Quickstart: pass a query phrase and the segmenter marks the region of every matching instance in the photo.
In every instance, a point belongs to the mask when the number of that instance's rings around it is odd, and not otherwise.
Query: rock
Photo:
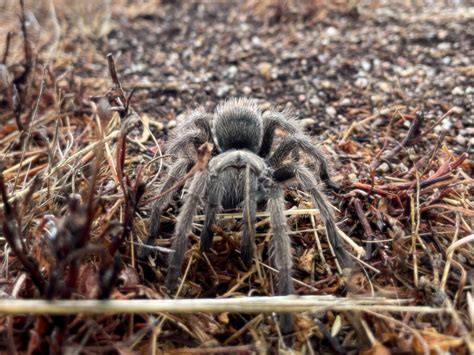
[[[379,117],[380,118],[375,119],[371,125],[371,127],[376,128],[383,125],[385,121],[383,118]]]
[[[454,95],[459,96],[464,95],[464,90],[460,87],[458,86],[453,89],[451,93],[453,94],[451,95]]]
[[[177,121],[175,120],[171,120],[169,121],[168,122],[167,127],[168,129],[172,129],[176,127],[177,125]]]
[[[256,47],[260,47],[262,46],[262,42],[260,38],[257,36],[253,36],[251,40],[253,45]]]
[[[333,27],[328,27],[325,32],[328,37],[337,37],[339,34],[339,30],[337,28]]]
[[[307,129],[312,127],[316,122],[316,120],[312,118],[305,118],[300,120],[302,126]]]
[[[385,98],[381,95],[372,95],[370,98],[373,104],[375,104],[375,105],[383,103],[384,99]]]
[[[244,95],[248,96],[252,93],[252,89],[248,86],[244,86],[246,87],[243,87],[242,91]]]
[[[327,80],[323,80],[322,82],[321,80],[321,87],[325,89],[329,89],[329,88],[333,87],[333,83],[331,81]]]
[[[377,171],[383,173],[387,173],[390,169],[389,165],[385,162],[381,163],[377,169]]]
[[[225,96],[230,92],[231,88],[231,86],[226,84],[223,84],[218,87],[216,91],[216,96],[220,97],[224,97]]]
[[[272,79],[272,66],[271,64],[267,62],[263,62],[258,65],[258,69],[263,78],[269,81]]]
[[[227,71],[227,76],[232,79],[232,78],[236,77],[235,76],[238,72],[238,68],[235,66],[230,66]]]
[[[326,111],[327,114],[332,118],[334,118],[335,117],[337,113],[336,109],[332,106],[328,106],[325,111]]]
[[[392,92],[392,88],[390,84],[386,82],[381,82],[379,85],[380,91],[381,89],[384,93],[388,93]]]
[[[298,97],[299,102],[303,102],[306,101],[306,96],[304,94],[300,94]]]
[[[364,89],[362,88],[366,88],[368,85],[368,80],[365,78],[361,77],[357,79],[354,84],[358,87]]]
[[[371,67],[371,63],[370,62],[366,60],[362,60],[361,65],[361,66],[365,72],[366,72],[370,71]]]
[[[353,103],[352,102],[350,98],[344,98],[341,102],[340,100],[340,105],[343,106],[349,106]]]
[[[466,138],[461,135],[457,135],[455,138],[455,140],[459,145],[464,146],[466,143]]]
[[[319,97],[316,95],[314,96],[312,96],[309,100],[310,103],[315,106],[319,106],[321,105],[321,101]]]
[[[451,129],[453,124],[452,123],[451,119],[449,117],[445,119],[444,119],[441,127],[442,127],[443,130],[447,130]]]

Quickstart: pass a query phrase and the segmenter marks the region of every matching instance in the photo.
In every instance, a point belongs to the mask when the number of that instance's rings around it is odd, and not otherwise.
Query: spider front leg
[[[242,259],[246,265],[249,265],[252,259],[255,240],[255,229],[257,205],[256,193],[257,187],[257,177],[251,169],[249,165],[247,165],[245,171],[245,186],[244,190],[245,194],[243,210],[243,226],[241,244],[241,255]]]
[[[261,147],[259,152],[259,156],[266,158],[270,153],[273,143],[275,133],[275,129],[279,128],[283,130],[289,134],[294,134],[299,131],[299,129],[295,122],[295,119],[287,112],[281,112],[271,111],[265,113],[263,117],[263,135]]]
[[[159,233],[160,223],[160,218],[164,210],[170,203],[177,191],[173,191],[156,200],[152,208],[152,211],[148,237],[145,243],[148,246],[153,246],[155,243]],[[162,193],[168,190],[178,181],[185,176],[185,175],[191,168],[194,162],[191,159],[183,158],[176,161],[174,165],[171,167],[168,178],[160,189],[159,193]],[[142,260],[146,259],[150,253],[150,248],[141,247],[138,253],[138,258]]]
[[[338,184],[331,180],[329,173],[329,165],[325,154],[309,140],[309,138],[303,135],[296,135],[294,136],[285,138],[283,142],[280,145],[268,159],[270,166],[275,167],[280,166],[284,159],[288,158],[288,155],[296,150],[300,150],[314,159],[318,162],[318,166],[317,171],[320,178],[325,184],[327,187],[336,191],[340,190],[340,186]]]
[[[343,267],[352,267],[353,264],[351,259],[340,240],[337,230],[335,219],[330,205],[321,191],[316,180],[310,171],[306,168],[300,165],[288,165],[276,170],[273,175],[276,180],[282,182],[296,177],[296,178],[302,189],[310,194],[315,205],[319,210],[324,223],[328,239],[332,245],[337,258]]]
[[[270,216],[270,222],[273,234],[271,241],[271,252],[274,263],[279,272],[278,293],[281,295],[290,295],[294,293],[294,286],[291,274],[292,272],[292,264],[291,241],[289,237],[287,221],[284,213],[285,207],[283,193],[282,189],[278,183],[267,177],[265,183],[268,195],[267,210]],[[291,314],[280,314],[280,325],[282,332],[286,334],[291,332],[293,328],[293,318]]]
[[[177,280],[180,274],[183,261],[188,242],[188,237],[191,232],[194,218],[201,198],[202,192],[206,190],[208,177],[208,170],[206,169],[195,175],[192,181],[184,204],[177,218],[172,247],[173,251],[169,258],[168,272],[166,277],[165,284],[169,291],[173,292],[176,286]]]
[[[223,194],[224,190],[224,185],[216,173],[212,173],[210,177],[208,186],[211,187],[208,192],[207,203],[205,210],[205,220],[203,228],[201,232],[200,239],[200,246],[201,252],[205,252],[209,250],[212,244],[213,238],[213,233],[212,228],[216,221],[216,215],[220,208]]]
[[[173,135],[173,137],[168,146],[168,153],[173,154],[181,154],[190,148],[192,152],[198,147],[207,142],[211,139],[211,131],[210,124],[211,116],[201,109],[193,111],[187,119],[185,123],[177,127]]]

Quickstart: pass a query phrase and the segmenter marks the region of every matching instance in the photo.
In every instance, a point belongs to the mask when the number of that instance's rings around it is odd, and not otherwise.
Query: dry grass
[[[165,161],[157,124],[139,112],[140,103],[107,76],[107,60],[86,40],[83,50],[84,68],[70,68],[72,37],[101,38],[112,28],[108,0],[72,9],[57,1],[54,7],[37,8],[31,13],[44,14],[38,28],[33,24],[26,30],[30,46],[26,51],[18,20],[10,14],[20,12],[14,2],[4,2],[9,11],[2,14],[2,29],[16,31],[5,63],[1,64],[0,121],[0,189],[2,193],[0,239],[2,262],[0,269],[0,331],[4,336],[0,343],[0,351],[70,351],[90,353],[130,351],[162,351],[201,346],[203,351],[254,353],[272,349],[308,351],[314,342],[325,341],[331,351],[354,349],[368,353],[451,351],[455,353],[473,352],[474,306],[472,295],[474,196],[471,161],[467,154],[456,155],[445,146],[435,143],[438,138],[428,126],[403,143],[408,151],[413,144],[429,144],[429,156],[410,156],[412,164],[408,173],[376,176],[377,161],[383,158],[382,151],[365,150],[365,157],[349,168],[366,172],[367,180],[344,178],[344,192],[337,195],[341,234],[352,236],[354,244],[347,248],[358,257],[366,254],[355,270],[339,270],[317,214],[301,191],[288,190],[289,216],[295,250],[295,280],[298,294],[310,297],[244,297],[273,295],[273,276],[278,272],[267,263],[268,215],[258,213],[257,247],[259,258],[248,271],[238,258],[239,228],[240,211],[224,213],[212,253],[201,255],[195,242],[188,252],[185,272],[178,293],[170,296],[162,286],[165,269],[161,258],[168,250],[175,213],[173,207],[162,219],[165,227],[158,243],[160,257],[141,263],[135,258],[137,247],[146,238],[150,206],[147,202],[155,196]],[[342,133],[337,150],[350,156],[357,148],[351,137],[354,131],[363,129],[375,116],[369,115]],[[294,335],[283,337],[271,313],[297,311]],[[415,122],[415,114],[394,108],[387,111],[392,121],[409,119]],[[247,2],[258,13],[283,2]],[[83,78],[88,65],[100,65],[95,77]],[[195,217],[195,230],[200,230],[203,216]],[[79,13],[75,20],[68,20],[68,12]],[[150,3],[144,2],[140,12],[150,8]],[[116,3],[113,11],[125,11]],[[101,303],[88,299],[112,299]],[[311,1],[315,7],[327,2]],[[291,1],[284,6],[297,6]],[[183,296],[189,299],[172,300]]]

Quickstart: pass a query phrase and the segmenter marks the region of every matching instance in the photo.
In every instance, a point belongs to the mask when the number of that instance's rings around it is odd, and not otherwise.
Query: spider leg
[[[212,227],[216,222],[216,214],[219,210],[221,205],[222,198],[224,190],[224,184],[219,178],[217,174],[214,173],[210,175],[209,182],[208,186],[212,187],[208,192],[207,202],[205,210],[205,220],[203,228],[201,232],[200,239],[200,247],[202,253],[209,250],[212,244],[213,238],[213,234]]]
[[[257,186],[257,175],[251,169],[248,164],[245,169],[245,176],[243,216],[243,220],[241,246],[241,251],[242,259],[247,265],[251,262],[253,254],[253,244],[255,240],[255,229],[257,202],[255,197]],[[216,173],[211,174],[208,185],[213,187],[209,190],[205,212],[205,219],[204,226],[201,233],[200,240],[201,251],[205,251],[209,250],[212,244],[213,236],[212,226],[216,223],[216,214],[219,210],[221,205],[224,192],[224,182],[219,174],[223,172],[225,168]]]
[[[205,110],[201,108],[193,111],[189,116],[186,121],[181,127],[182,130],[187,130],[195,127],[203,131],[207,136],[207,137],[211,137],[211,128],[210,124],[212,116],[205,112]]]
[[[334,214],[330,205],[323,194],[318,187],[317,181],[308,169],[300,165],[288,165],[274,171],[273,176],[275,180],[282,182],[295,177],[304,191],[308,192],[311,196],[315,205],[319,210],[324,223],[328,239],[333,247],[337,258],[343,267],[351,267],[353,264],[348,254],[340,240],[337,230]]]
[[[193,150],[211,139],[211,129],[210,124],[211,116],[202,109],[199,109],[192,112],[187,118],[185,123],[179,125],[174,132],[173,137],[168,145],[168,153],[173,154],[180,154],[190,148],[194,148]]]
[[[185,151],[191,147],[195,151],[197,147],[201,146],[203,144],[208,141],[206,133],[200,130],[194,129],[193,130],[185,131],[177,134],[176,138],[171,141],[168,146],[167,153],[172,154],[179,154]]]
[[[281,295],[289,295],[294,293],[294,287],[291,275],[292,269],[292,265],[291,242],[289,237],[287,221],[284,212],[285,208],[282,188],[274,180],[270,178],[266,180],[268,197],[267,210],[270,216],[270,223],[272,228],[273,236],[271,240],[271,252],[275,266],[279,271],[279,276],[278,293]],[[284,333],[288,333],[292,331],[293,325],[293,318],[291,314],[282,314],[280,317],[280,325]]]
[[[325,155],[320,148],[316,147],[310,140],[309,138],[303,135],[294,135],[296,136],[286,137],[280,145],[268,159],[269,166],[275,167],[280,166],[283,160],[288,157],[288,155],[296,150],[300,150],[307,154],[317,161],[318,163],[317,173],[327,187],[337,191],[339,189],[339,185],[332,181],[329,175],[329,165]]]
[[[160,223],[160,218],[163,211],[170,203],[177,191],[173,191],[161,197],[160,199],[156,200],[152,208],[152,211],[148,237],[144,245],[153,246],[159,233]],[[173,166],[170,169],[167,179],[161,188],[159,193],[161,193],[168,190],[188,172],[192,166],[194,162],[187,158],[181,158],[175,162]],[[147,258],[150,253],[150,249],[145,247],[141,247],[138,253],[138,258],[142,260]]]
[[[286,112],[269,111],[271,112],[266,112],[263,116],[263,137],[261,147],[259,152],[259,156],[266,158],[270,153],[274,139],[275,129],[280,128],[290,134],[294,134],[299,131],[299,129],[292,115]]]
[[[181,268],[188,242],[188,237],[191,232],[192,228],[193,219],[196,213],[202,193],[206,189],[208,177],[208,170],[206,169],[195,175],[192,181],[184,204],[178,216],[174,234],[174,239],[172,246],[174,253],[170,254],[169,259],[168,272],[166,277],[165,284],[169,291],[174,291]]]
[[[253,253],[253,248],[255,241],[255,229],[257,205],[256,193],[257,187],[257,176],[251,169],[249,165],[247,165],[245,171],[245,194],[243,212],[243,226],[241,244],[241,257],[245,264],[249,265],[252,259]]]
[[[255,227],[257,203],[256,195],[257,185],[257,178],[265,167],[263,159],[256,155],[249,152],[241,151],[230,151],[217,156],[211,163],[210,168],[212,172],[209,185],[212,186],[208,194],[206,210],[205,214],[206,216],[204,227],[201,234],[201,250],[205,251],[209,249],[211,245],[213,236],[212,230],[212,226],[215,222],[215,216],[222,203],[225,185],[238,185],[239,181],[227,181],[227,177],[224,178],[222,174],[228,169],[232,169],[237,168],[241,169],[245,168],[244,182],[244,196],[243,221],[241,245],[241,252],[243,261],[249,265],[253,255],[253,247],[255,232]],[[229,196],[224,197],[229,199]]]

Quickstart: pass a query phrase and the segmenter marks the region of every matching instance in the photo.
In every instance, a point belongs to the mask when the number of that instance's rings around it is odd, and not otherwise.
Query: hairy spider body
[[[194,217],[203,198],[205,219],[200,238],[201,251],[208,251],[212,244],[213,235],[212,228],[216,221],[216,215],[221,209],[242,208],[243,212],[241,248],[242,259],[247,264],[252,261],[257,207],[266,202],[266,209],[270,216],[270,222],[273,234],[270,247],[273,261],[279,272],[278,294],[285,295],[293,293],[291,244],[285,214],[283,183],[289,180],[296,180],[302,189],[308,193],[320,211],[329,239],[340,262],[345,266],[351,265],[348,255],[339,240],[332,210],[319,186],[320,180],[330,187],[337,186],[329,179],[328,164],[324,154],[303,133],[288,113],[273,111],[262,113],[255,101],[247,99],[232,99],[218,106],[213,116],[201,110],[194,111],[186,122],[178,127],[177,132],[169,147],[169,152],[178,156],[161,191],[166,191],[178,181],[184,177],[196,161],[197,148],[205,143],[214,143],[214,150],[208,166],[193,177],[177,219],[172,247],[174,253],[170,254],[166,285],[169,290],[174,290],[180,273]],[[157,200],[153,208],[147,245],[154,244],[159,231],[160,216],[172,199],[172,193]],[[300,151],[315,161],[315,174],[293,159]],[[280,145],[272,151],[274,136],[277,128],[287,133]],[[291,317],[287,315],[280,318],[283,331],[287,332],[292,329]],[[148,255],[146,249],[142,249],[140,257]]]

